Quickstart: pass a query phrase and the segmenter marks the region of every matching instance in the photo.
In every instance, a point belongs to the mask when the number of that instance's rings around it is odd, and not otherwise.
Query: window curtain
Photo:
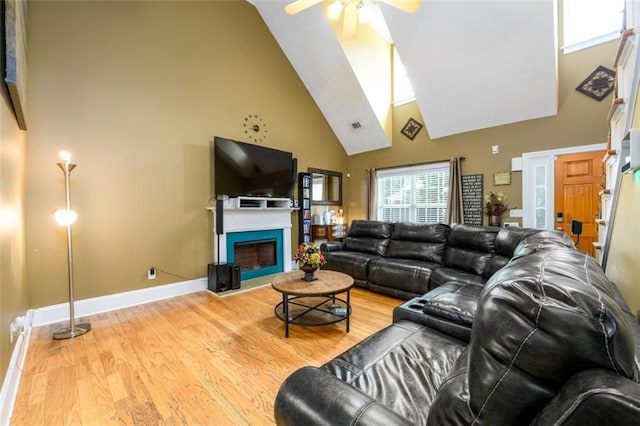
[[[376,169],[367,169],[367,187],[368,191],[367,210],[367,220],[377,220],[377,180]]]
[[[462,199],[461,167],[461,160],[458,156],[450,159],[449,186],[447,208],[447,223],[464,223],[464,219]]]

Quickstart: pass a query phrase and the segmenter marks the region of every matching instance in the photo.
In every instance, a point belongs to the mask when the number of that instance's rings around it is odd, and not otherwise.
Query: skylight
[[[393,105],[396,106],[416,100],[415,99],[415,95],[405,68],[395,47],[393,47],[393,68],[392,72],[393,84]]]
[[[624,0],[564,0],[563,15],[564,13],[563,26],[564,31],[563,50],[565,54],[582,49],[614,39],[618,37],[623,26],[624,6]]]

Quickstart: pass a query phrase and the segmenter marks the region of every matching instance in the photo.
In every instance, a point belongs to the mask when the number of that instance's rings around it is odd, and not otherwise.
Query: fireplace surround
[[[275,247],[275,264],[267,265],[245,265],[240,278],[244,280],[274,273],[290,271],[292,255],[291,240],[291,214],[295,209],[290,206],[289,198],[237,197],[225,199],[222,204],[223,208],[222,232],[218,235],[216,228],[216,207],[207,207],[213,216],[213,258],[221,263],[235,263],[236,257],[235,249],[237,244],[253,244],[257,245],[274,243]]]

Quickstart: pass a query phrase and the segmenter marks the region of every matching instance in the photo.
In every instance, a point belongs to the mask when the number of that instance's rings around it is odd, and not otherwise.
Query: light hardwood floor
[[[393,308],[402,301],[356,288],[352,290],[351,332],[346,334],[344,322],[322,327],[291,327],[289,339],[284,338],[284,324],[274,316],[273,308],[281,299],[281,295],[268,286],[222,298],[206,291],[88,317],[93,329],[87,334],[70,340],[56,341],[51,339],[52,330],[60,325],[40,327],[33,329],[11,425],[113,425],[117,424],[162,425],[273,425],[273,403],[280,385],[289,374],[301,366],[322,364],[391,322]]]

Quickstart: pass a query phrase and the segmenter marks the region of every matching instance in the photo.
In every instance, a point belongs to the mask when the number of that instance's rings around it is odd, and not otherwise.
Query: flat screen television
[[[213,186],[216,196],[226,195],[230,197],[245,196],[283,198],[292,198],[295,179],[294,161],[291,153],[275,149],[232,140],[215,136],[212,148]]]

